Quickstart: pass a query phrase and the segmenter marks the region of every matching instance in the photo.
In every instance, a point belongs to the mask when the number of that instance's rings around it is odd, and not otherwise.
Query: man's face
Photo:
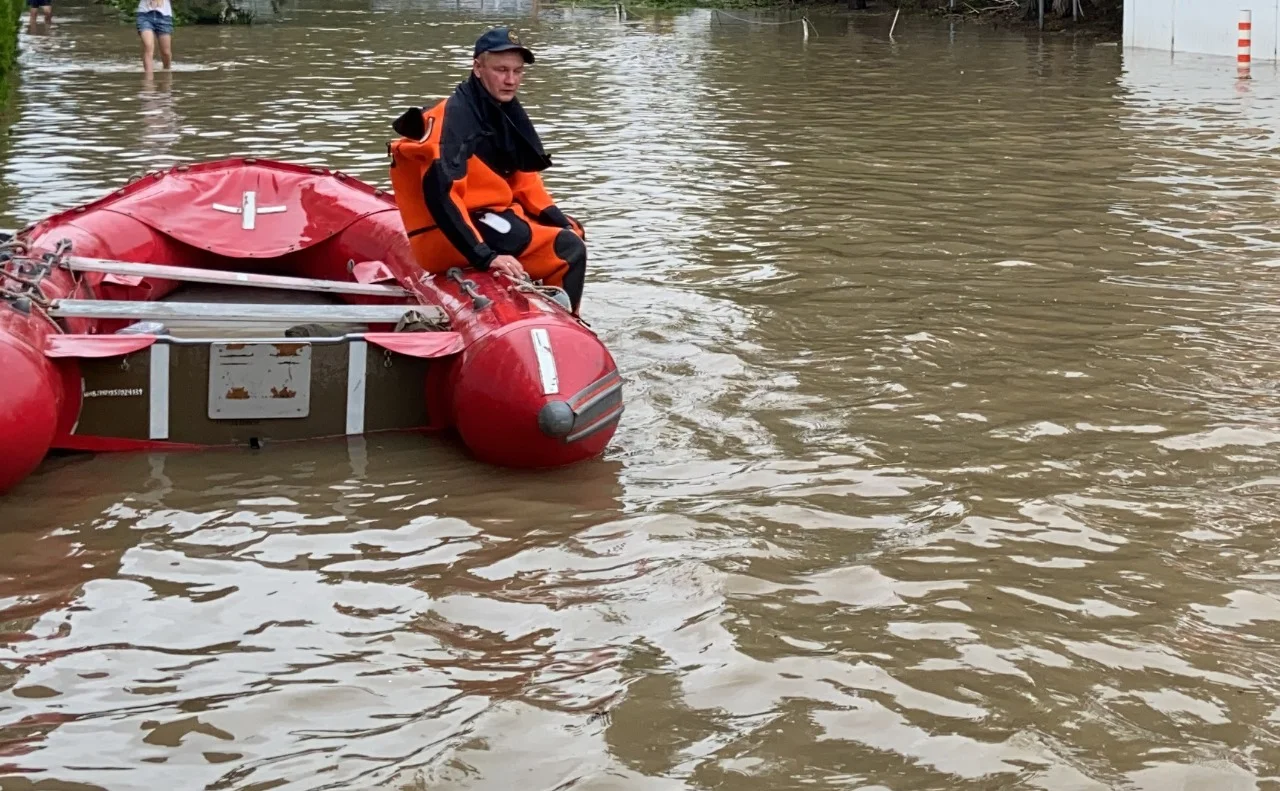
[[[516,51],[482,53],[474,62],[474,72],[489,93],[500,102],[507,102],[514,99],[523,78],[525,65],[522,55]]]

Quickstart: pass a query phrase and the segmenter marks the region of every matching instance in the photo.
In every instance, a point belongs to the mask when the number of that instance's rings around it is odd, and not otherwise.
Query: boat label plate
[[[302,418],[309,416],[311,388],[311,346],[307,343],[244,343],[228,342],[210,344],[208,407],[208,418],[213,419],[247,419]]]

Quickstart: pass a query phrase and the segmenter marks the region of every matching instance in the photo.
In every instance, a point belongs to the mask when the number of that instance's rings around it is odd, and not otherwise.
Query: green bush
[[[18,32],[25,4],[22,0],[0,0],[0,104],[6,100],[12,83],[16,60]]]

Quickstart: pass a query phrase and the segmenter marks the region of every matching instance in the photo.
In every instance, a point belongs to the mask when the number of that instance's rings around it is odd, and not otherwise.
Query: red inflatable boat
[[[414,263],[393,197],[340,172],[261,160],[238,159],[183,166],[149,174],[99,200],[30,225],[0,248],[0,493],[30,474],[51,448],[96,451],[191,449],[402,430],[453,430],[479,460],[505,466],[550,468],[598,456],[611,439],[623,409],[621,379],[612,357],[596,335],[569,312],[560,290],[467,269],[428,276]]]

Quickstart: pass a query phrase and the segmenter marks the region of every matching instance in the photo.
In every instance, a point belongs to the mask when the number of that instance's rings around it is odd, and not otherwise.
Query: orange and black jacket
[[[429,109],[411,108],[393,122],[393,129],[403,138],[392,144],[392,155],[429,163],[421,179],[421,193],[428,216],[417,218],[406,216],[406,230],[410,236],[438,229],[471,266],[484,271],[496,255],[478,232],[472,218],[488,211],[502,212],[518,203],[530,219],[551,226],[574,228],[573,222],[556,206],[544,186],[539,172],[552,165],[536,131],[517,99],[503,104],[493,98],[474,75],[457,87],[453,95]]]

